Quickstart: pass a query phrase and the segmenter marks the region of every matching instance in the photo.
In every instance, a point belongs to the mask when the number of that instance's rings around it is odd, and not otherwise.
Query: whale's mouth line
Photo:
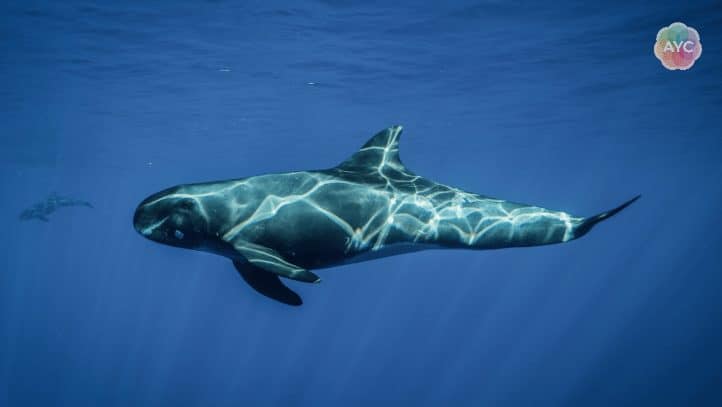
[[[139,229],[140,234],[147,237],[151,235],[156,228],[157,228],[165,222],[169,217],[170,216],[167,216],[154,223],[144,228]]]

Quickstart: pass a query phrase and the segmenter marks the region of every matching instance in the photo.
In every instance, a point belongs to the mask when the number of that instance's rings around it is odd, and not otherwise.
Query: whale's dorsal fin
[[[364,172],[370,169],[375,170],[385,165],[399,171],[404,171],[406,170],[399,157],[399,141],[402,130],[402,126],[398,125],[383,130],[372,137],[354,154],[348,159],[339,164],[336,168],[344,171],[355,172]]]

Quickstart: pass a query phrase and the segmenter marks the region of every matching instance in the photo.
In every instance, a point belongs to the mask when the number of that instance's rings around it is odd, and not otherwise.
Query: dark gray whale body
[[[637,197],[610,211],[591,217],[575,217],[563,212],[491,198],[436,183],[413,173],[402,164],[399,157],[399,138],[402,128],[395,126],[378,133],[349,159],[331,169],[265,175],[233,180],[175,186],[150,196],[139,205],[134,216],[134,226],[139,233],[152,240],[174,246],[211,252],[230,258],[241,275],[256,291],[287,304],[301,305],[301,298],[281,283],[279,276],[305,282],[320,282],[311,270],[431,248],[491,249],[560,243],[581,237],[599,222],[617,213],[635,201]]]
[[[30,220],[34,219],[46,222],[49,222],[49,215],[50,215],[60,208],[75,206],[93,207],[89,202],[81,200],[61,196],[56,193],[52,193],[45,199],[22,211],[19,216],[19,220]]]

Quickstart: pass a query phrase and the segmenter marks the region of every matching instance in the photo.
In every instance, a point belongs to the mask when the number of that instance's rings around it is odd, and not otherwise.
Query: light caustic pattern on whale
[[[269,285],[275,291],[281,284],[267,279],[266,273],[309,282],[320,281],[310,270],[436,247],[486,249],[561,243],[585,235],[594,224],[615,214],[633,202],[636,198],[610,211],[591,217],[575,217],[563,212],[483,196],[433,182],[408,170],[399,159],[399,140],[402,128],[395,126],[378,133],[350,158],[330,169],[265,175],[233,180],[176,186],[151,196],[139,205],[134,218],[135,229],[150,239],[170,245],[213,252],[231,258],[242,276],[258,291],[270,296]],[[242,262],[261,268],[261,274],[248,272]]]
[[[380,133],[350,159],[338,167],[327,170],[298,172],[254,177],[235,181],[219,188],[218,184],[200,184],[184,186],[177,192],[158,199],[192,199],[197,202],[200,213],[210,225],[213,221],[208,213],[222,211],[217,207],[225,203],[224,214],[228,221],[219,233],[223,240],[230,241],[248,229],[277,215],[280,210],[291,205],[302,205],[311,209],[344,232],[347,253],[369,249],[378,250],[389,244],[404,242],[437,244],[449,247],[465,246],[483,248],[563,242],[572,238],[574,227],[584,218],[572,217],[566,213],[489,198],[432,182],[412,173],[402,165],[399,156],[399,138],[402,128],[397,126]],[[328,195],[334,193],[345,198],[352,195],[359,201],[365,201],[374,208],[365,222],[358,224],[338,213],[339,202],[329,202]],[[246,199],[250,196],[266,195],[259,201]],[[246,197],[241,202],[236,197]]]

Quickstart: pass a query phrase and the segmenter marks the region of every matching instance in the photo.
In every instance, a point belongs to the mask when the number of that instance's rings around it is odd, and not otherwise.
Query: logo
[[[656,41],[654,45],[654,54],[660,60],[664,67],[670,70],[686,70],[692,67],[697,59],[701,56],[702,50],[702,46],[699,34],[695,29],[680,22],[676,22],[659,30],[656,37]]]

